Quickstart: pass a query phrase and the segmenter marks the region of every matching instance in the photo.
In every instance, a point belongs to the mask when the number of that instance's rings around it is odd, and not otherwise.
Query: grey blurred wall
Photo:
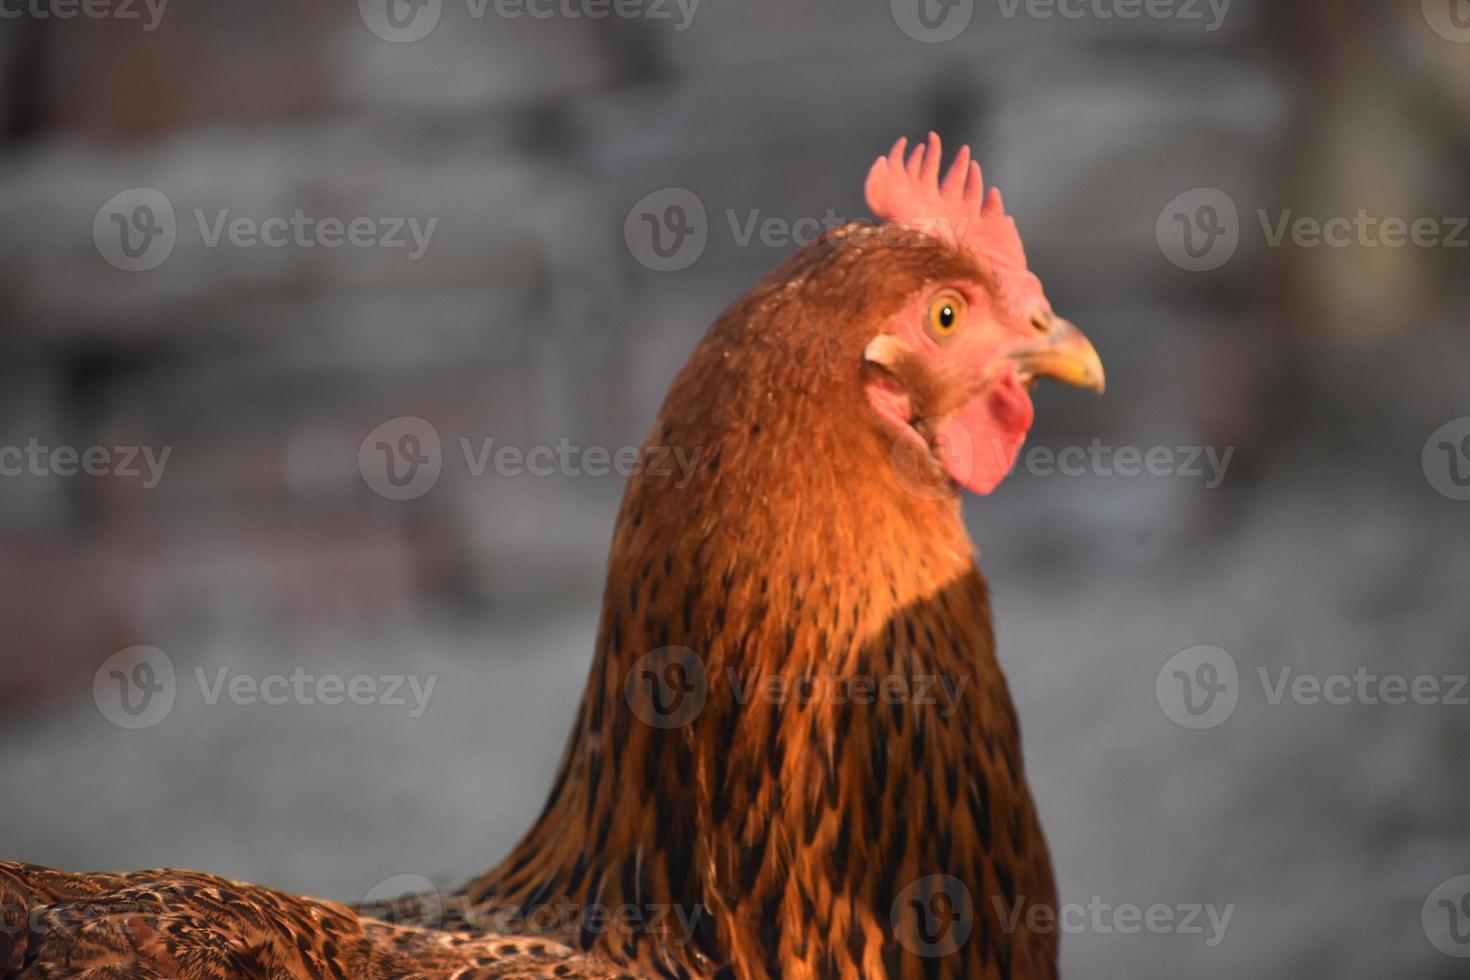
[[[1467,294],[1470,249],[1455,244],[1456,217],[1470,214],[1470,11],[1462,1],[1161,4],[979,0],[917,5],[701,1],[591,19],[585,1],[552,7],[442,0],[395,28],[383,0],[225,5],[175,0],[137,15],[57,17],[54,3],[0,23],[0,449],[107,449],[106,475],[63,474],[59,459],[0,477],[0,856],[77,869],[182,865],[351,902],[404,873],[447,887],[498,859],[539,809],[583,683],[621,477],[583,452],[639,445],[671,378],[714,315],[792,250],[791,232],[862,215],[865,167],[899,135],[968,142],[1005,195],[1052,301],[1095,339],[1110,370],[1107,398],[1043,391],[1035,446],[1106,450],[1076,477],[1032,465],[966,511],[995,595],[1002,649],[1027,735],[1027,761],[1068,903],[1232,909],[1222,936],[1087,926],[1063,937],[1070,976],[1461,976],[1470,945],[1446,930],[1470,875],[1469,706],[1273,700],[1262,675],[1453,677],[1470,670],[1470,492]],[[196,679],[299,672],[433,682],[423,705],[207,702]],[[1235,669],[1235,711],[1201,729],[1171,721],[1165,689],[1172,656],[1217,646]],[[109,670],[156,664],[138,646],[166,655],[177,693],[163,717],[108,717]],[[397,222],[402,247],[289,237],[279,248],[251,241],[247,228],[298,213],[380,237]],[[438,438],[433,488],[386,485],[373,447]],[[661,258],[641,217],[693,200],[694,237]],[[554,476],[474,461],[486,449],[559,451]],[[1358,214],[1431,221],[1434,235],[1393,247]],[[1120,449],[1171,451],[1171,472],[1119,475]],[[1351,223],[1342,248],[1291,231],[1302,218]],[[1215,479],[1177,464],[1207,449],[1228,462]]]

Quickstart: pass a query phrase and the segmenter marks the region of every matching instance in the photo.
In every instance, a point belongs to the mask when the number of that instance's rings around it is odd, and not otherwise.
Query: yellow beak
[[[1051,317],[1047,337],[1039,343],[1010,355],[1017,365],[1023,380],[1039,377],[1048,377],[1069,385],[1090,389],[1102,394],[1105,389],[1106,379],[1101,359],[1093,346],[1075,325],[1059,317]]]

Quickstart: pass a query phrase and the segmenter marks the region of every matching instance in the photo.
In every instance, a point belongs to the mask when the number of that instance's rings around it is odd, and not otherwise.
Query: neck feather
[[[701,976],[727,968],[740,977],[943,974],[975,977],[1029,963],[1035,976],[1050,976],[1055,937],[1006,930],[990,899],[1018,905],[1052,901],[1050,868],[1022,776],[1014,711],[994,657],[988,600],[954,498],[910,493],[888,460],[888,443],[870,421],[859,384],[787,350],[782,357],[759,356],[771,338],[736,335],[718,322],[677,382],[645,448],[646,469],[630,481],[615,533],[592,672],[551,796],[538,822],[507,859],[462,890],[470,906],[518,910],[530,927],[627,965]],[[935,909],[966,904],[947,950],[934,946]],[[653,463],[670,446],[699,456],[692,476]],[[541,905],[562,909],[537,919]]]

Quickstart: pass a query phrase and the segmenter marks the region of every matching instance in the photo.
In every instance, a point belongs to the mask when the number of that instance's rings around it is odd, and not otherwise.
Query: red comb
[[[1013,219],[1005,213],[1000,191],[993,186],[986,192],[979,164],[972,160],[969,145],[962,146],[941,182],[939,176],[942,152],[940,138],[931,131],[926,144],[920,144],[905,158],[907,138],[899,138],[887,156],[879,157],[870,169],[864,189],[869,208],[881,219],[925,233],[952,247],[965,247],[997,280],[1003,301],[1019,314],[1029,315],[1035,307],[1047,305],[1038,279],[1028,271],[1023,246]]]

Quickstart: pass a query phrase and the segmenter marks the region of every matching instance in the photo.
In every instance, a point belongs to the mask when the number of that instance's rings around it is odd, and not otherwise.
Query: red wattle
[[[936,450],[952,480],[975,493],[987,494],[993,491],[1012,470],[1034,419],[1034,410],[1028,391],[1012,371],[1008,371],[993,382],[981,393],[938,424]]]

